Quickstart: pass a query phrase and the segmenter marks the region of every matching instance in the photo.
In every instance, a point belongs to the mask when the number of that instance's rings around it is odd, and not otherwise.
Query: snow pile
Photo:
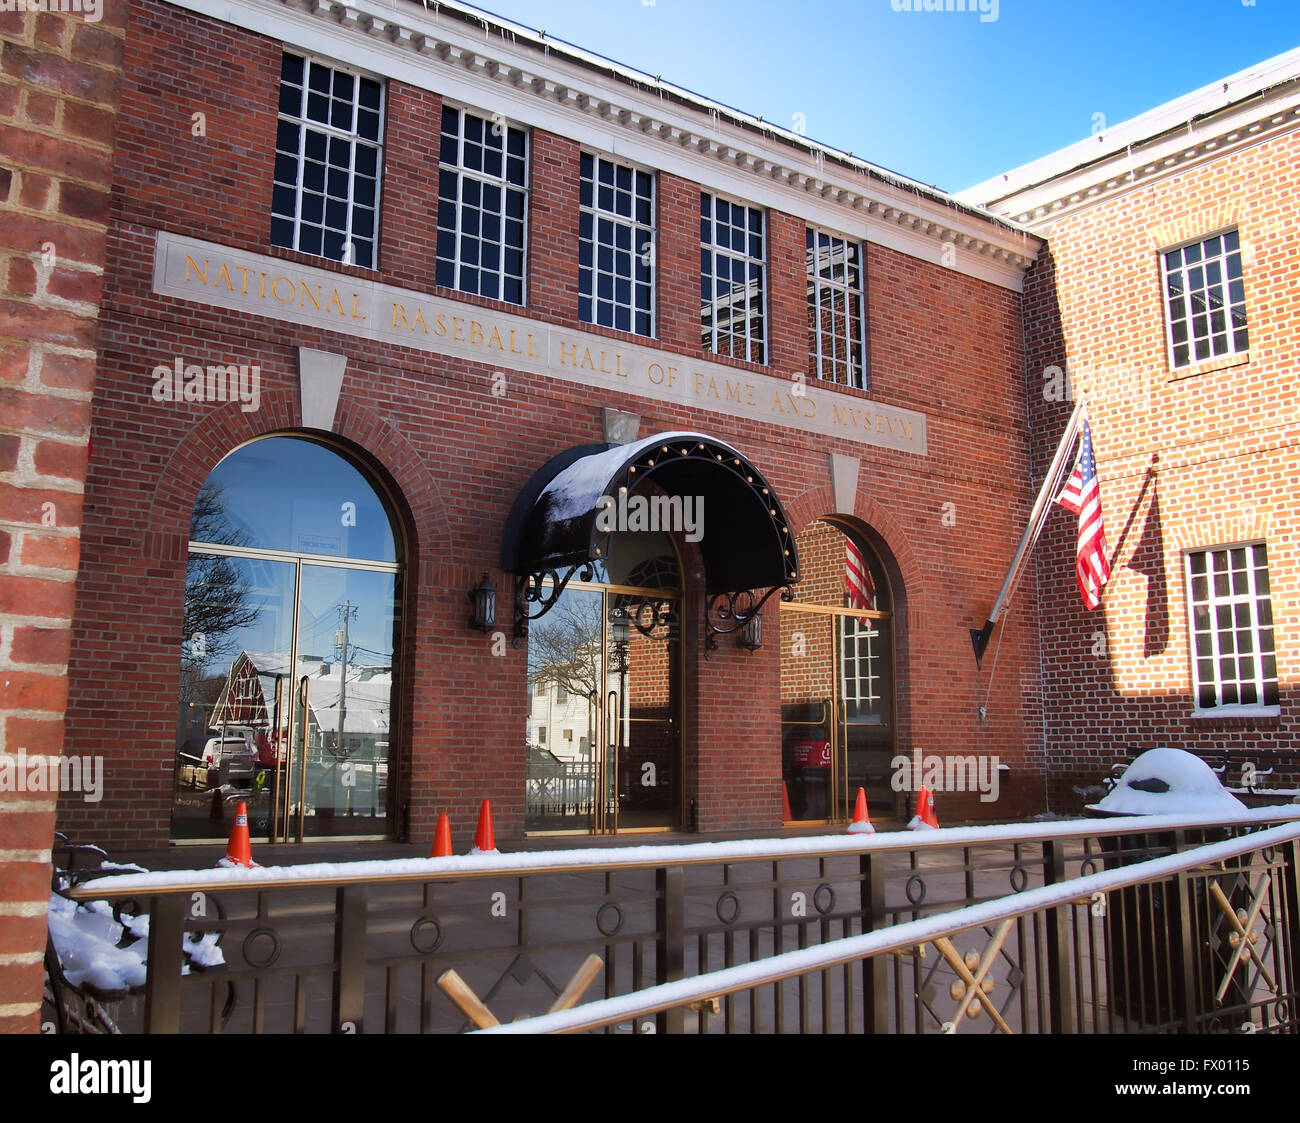
[[[114,918],[112,906],[105,900],[95,900],[80,904],[53,892],[49,898],[47,917],[49,933],[64,976],[73,987],[90,987],[104,995],[118,996],[145,986],[150,917],[146,914],[136,916],[121,912]],[[218,943],[222,933],[211,932],[202,934],[184,933],[183,950],[186,960],[181,973],[188,975],[191,963],[199,967],[221,966],[226,962]],[[100,869],[145,874],[151,872],[138,864],[101,861]]]
[[[907,825],[907,830],[932,830],[936,829],[933,825],[925,821],[918,815],[914,815]]]
[[[224,956],[217,944],[221,934],[217,932],[208,932],[201,936],[191,933],[185,933],[183,950],[191,963],[201,967],[221,966],[225,963]],[[188,963],[182,972],[188,975]]]
[[[868,821],[864,820],[856,820],[849,825],[846,833],[851,834],[875,834],[875,827]]]
[[[1171,748],[1156,748],[1143,753],[1128,767],[1114,790],[1097,804],[1090,805],[1088,809],[1118,815],[1180,814],[1185,815],[1221,813],[1234,814],[1245,810],[1245,804],[1225,790],[1210,766],[1190,752]]]
[[[49,932],[65,976],[74,987],[91,986],[104,993],[119,993],[144,986],[146,976],[147,940],[140,940],[125,949],[117,946],[123,935],[123,926],[112,919],[112,908],[100,900],[83,907],[58,895],[52,895],[49,902],[48,915]]]

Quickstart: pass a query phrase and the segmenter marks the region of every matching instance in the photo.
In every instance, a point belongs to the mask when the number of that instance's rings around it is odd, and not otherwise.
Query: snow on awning
[[[708,595],[790,585],[799,579],[796,545],[780,500],[754,465],[727,443],[697,432],[665,432],[625,445],[587,445],[566,450],[546,463],[520,491],[507,521],[502,548],[502,569],[521,575],[571,567],[609,557],[610,521],[628,508],[611,507],[606,497],[663,495],[693,501],[700,515],[698,543],[704,562]],[[652,530],[678,529],[651,525]]]

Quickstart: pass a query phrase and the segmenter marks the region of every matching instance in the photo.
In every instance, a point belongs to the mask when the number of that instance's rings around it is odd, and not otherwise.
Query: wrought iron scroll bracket
[[[706,599],[705,608],[705,659],[710,658],[712,652],[719,646],[716,636],[733,633],[742,629],[749,620],[761,611],[768,600],[779,591],[781,600],[788,602],[794,599],[793,586],[788,584],[783,586],[773,586],[759,598],[755,590],[742,590],[737,592],[716,594]]]
[[[528,622],[542,617],[553,608],[566,586],[575,576],[584,581],[592,581],[595,574],[593,562],[586,562],[571,567],[561,575],[558,569],[547,569],[516,576],[514,606],[513,635],[513,646],[518,648],[527,634]]]

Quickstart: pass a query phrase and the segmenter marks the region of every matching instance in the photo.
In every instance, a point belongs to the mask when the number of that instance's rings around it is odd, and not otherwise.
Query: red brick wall
[[[1184,747],[1218,764],[1225,749],[1234,760],[1227,778],[1236,784],[1243,761],[1280,769],[1268,786],[1297,786],[1295,702],[1300,655],[1296,642],[1300,593],[1294,491],[1297,476],[1295,376],[1300,329],[1296,295],[1300,274],[1293,236],[1300,133],[1293,132],[1121,196],[1058,222],[1049,234],[1050,252],[1032,269],[1026,289],[1027,353],[1037,473],[1043,473],[1073,403],[1044,398],[1045,368],[1069,364],[1079,396],[1087,394],[1113,571],[1099,610],[1086,613],[1074,585],[1074,519],[1058,510],[1050,519],[1036,558],[1042,604],[1045,723],[1053,810],[1075,812],[1085,800],[1076,789],[1095,785],[1113,762],[1156,746]],[[1267,541],[1282,714],[1274,718],[1194,719],[1184,574],[1184,552],[1252,540]],[[1240,230],[1250,343],[1249,359],[1171,371],[1166,355],[1160,250],[1231,227]]]
[[[102,21],[90,24],[77,14],[0,12],[0,129],[5,137],[0,186],[0,479],[0,767],[18,770],[25,788],[32,761],[57,763],[64,746],[64,720],[75,575],[77,571],[97,344],[97,311],[104,266],[113,134],[120,74],[123,9],[105,4]],[[0,790],[0,1032],[36,1032],[39,1028],[55,793]]]
[[[396,728],[413,837],[430,837],[437,811],[450,811],[458,846],[470,838],[480,798],[491,797],[501,839],[523,829],[526,651],[493,655],[492,640],[465,628],[466,592],[488,568],[503,591],[510,586],[497,568],[501,529],[518,488],[556,451],[599,439],[601,405],[641,413],[641,433],[699,427],[740,447],[784,498],[795,532],[833,510],[827,452],[862,458],[856,515],[893,568],[899,624],[899,744],[922,743],[927,751],[997,752],[1016,767],[1022,803],[953,802],[941,815],[1000,817],[1041,806],[1037,647],[1023,616],[1008,618],[987,723],[977,719],[989,672],[977,673],[967,637],[991,604],[1028,507],[1024,392],[1018,295],[874,245],[868,252],[872,398],[928,414],[930,455],[921,458],[509,371],[507,396],[492,396],[492,367],[161,298],[151,292],[153,240],[159,228],[297,259],[267,246],[279,45],[143,0],[131,9],[143,32],[126,50],[122,135],[104,315],[104,338],[71,679],[70,743],[97,747],[117,761],[120,780],[93,813],[71,808],[69,825],[115,844],[160,844],[167,838],[187,528],[194,497],[212,466],[242,441],[298,426],[297,346],[308,345],[348,355],[335,432],[395,492],[408,545],[405,647]],[[684,599],[683,782],[686,818],[705,830],[776,827],[780,820],[780,614],[769,601],[764,648],[753,656],[725,640],[709,661],[702,658],[701,574],[689,572]],[[380,265],[376,273],[305,258],[318,267],[430,289],[436,198],[436,99],[392,81],[387,86],[388,125]],[[528,315],[576,326],[578,145],[532,130]],[[698,302],[699,185],[658,175],[658,343],[686,357],[701,357]],[[769,212],[771,367],[720,359],[741,369],[792,374],[808,366],[804,222]],[[177,354],[261,365],[262,407],[151,402],[148,371]],[[188,111],[151,76],[157,57],[200,58],[215,73],[243,66],[247,80],[207,88],[207,137],[191,136]],[[231,206],[193,205],[188,181],[165,199],[168,169],[238,165]],[[498,622],[508,631],[509,596],[501,596]],[[956,525],[944,525],[944,503],[954,504]]]

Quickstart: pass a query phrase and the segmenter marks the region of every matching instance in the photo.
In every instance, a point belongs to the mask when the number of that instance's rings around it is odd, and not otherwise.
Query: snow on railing
[[[1246,810],[1238,815],[1164,815],[1082,819],[879,833],[874,835],[818,835],[802,837],[560,850],[509,854],[319,863],[274,867],[160,871],[102,878],[69,891],[68,896],[79,900],[122,897],[143,894],[163,895],[209,889],[282,888],[376,882],[420,881],[618,868],[649,868],[848,854],[860,854],[1114,836],[1208,828],[1253,826],[1300,818],[1300,804]]]
[[[908,948],[978,926],[988,926],[1103,893],[1153,881],[1300,838],[1300,823],[1289,823],[1239,838],[1202,846],[1106,872],[1092,874],[1036,888],[867,933],[656,986],[625,995],[602,999],[568,1010],[477,1031],[483,1033],[531,1034],[575,1032],[596,1028],[840,966],[872,956]],[[1170,830],[1169,816],[1154,816],[1131,820],[1135,825],[1152,823]]]

